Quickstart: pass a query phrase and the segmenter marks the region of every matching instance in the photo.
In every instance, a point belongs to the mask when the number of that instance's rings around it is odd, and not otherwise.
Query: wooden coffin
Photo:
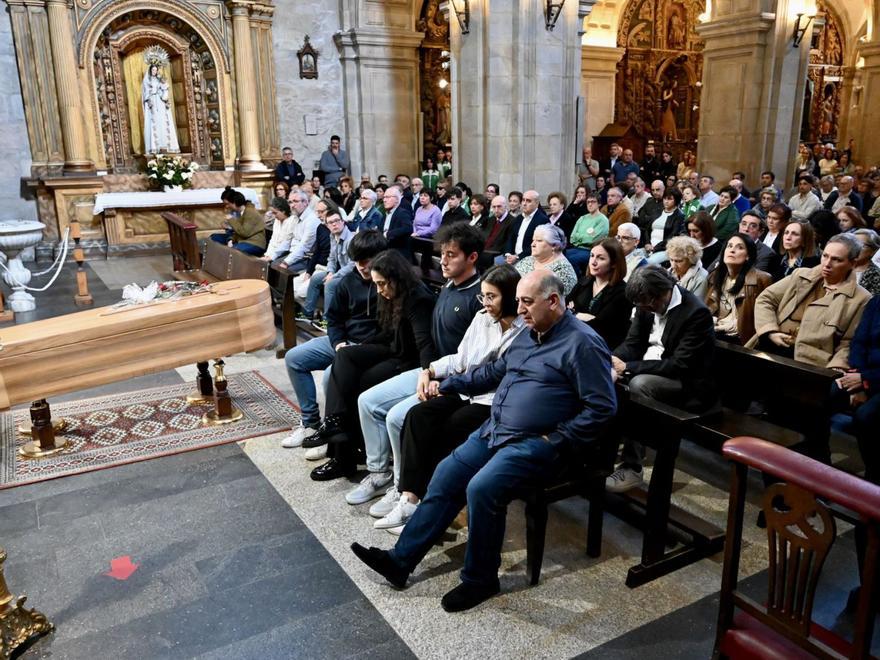
[[[257,280],[231,280],[213,284],[213,293],[196,295],[178,300],[118,309],[103,307],[0,330],[0,409],[60,394],[125,380],[133,377],[270,346],[276,341],[269,288],[266,282]]]

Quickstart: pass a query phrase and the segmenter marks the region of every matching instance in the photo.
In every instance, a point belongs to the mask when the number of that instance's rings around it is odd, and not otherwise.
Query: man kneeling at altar
[[[225,209],[229,212],[227,216],[227,227],[225,232],[212,234],[210,238],[216,242],[224,244],[251,255],[259,257],[263,255],[266,249],[266,241],[264,219],[246,199],[242,193],[227,186],[221,195],[221,199]]]

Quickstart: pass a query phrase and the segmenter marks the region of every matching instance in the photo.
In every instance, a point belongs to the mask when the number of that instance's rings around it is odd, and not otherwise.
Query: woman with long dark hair
[[[755,302],[758,296],[773,281],[770,275],[754,268],[757,257],[757,248],[751,237],[743,233],[736,233],[727,240],[722,251],[722,258],[710,276],[710,287],[706,297],[706,303],[714,319],[716,338],[733,343],[744,344],[755,334],[754,313]]]
[[[788,224],[783,232],[782,243],[783,253],[777,266],[772,275],[774,283],[789,275],[798,268],[810,268],[818,265],[820,260],[816,252],[815,234],[812,225],[808,222],[793,222]]]
[[[360,393],[392,377],[420,366],[425,369],[436,356],[436,349],[431,334],[431,323],[435,297],[414,273],[411,265],[397,250],[388,250],[378,255],[371,264],[371,276],[379,295],[378,311],[379,333],[364,344],[339,348],[333,363],[326,396],[325,420],[318,432],[319,437],[328,443],[327,455],[332,459],[312,471],[311,479],[322,481],[353,475],[356,471],[358,449],[363,443],[358,416],[357,399]]]

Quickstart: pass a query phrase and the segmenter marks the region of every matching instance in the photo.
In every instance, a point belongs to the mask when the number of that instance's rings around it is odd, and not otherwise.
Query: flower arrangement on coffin
[[[199,169],[198,163],[187,161],[178,155],[171,155],[159,154],[147,162],[147,174],[150,180],[167,191],[172,190],[178,190],[191,187],[193,174]]]
[[[122,294],[122,300],[111,307],[115,309],[124,308],[138,305],[151,304],[172,300],[177,300],[184,297],[214,292],[208,281],[195,282],[187,281],[167,281],[160,283],[154,281],[142,288],[136,284],[131,284],[124,286]]]

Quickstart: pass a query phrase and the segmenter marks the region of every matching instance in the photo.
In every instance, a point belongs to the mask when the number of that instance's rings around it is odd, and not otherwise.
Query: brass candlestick
[[[0,659],[8,660],[14,651],[32,637],[54,631],[54,625],[41,613],[33,609],[24,609],[26,596],[21,595],[13,606],[14,597],[9,591],[3,572],[3,565],[7,557],[6,551],[0,547]]]
[[[213,383],[209,371],[209,365],[207,361],[197,363],[197,368],[196,389],[186,396],[187,403],[191,405],[204,405],[213,403]]]
[[[217,359],[214,364],[215,371],[214,386],[214,400],[215,408],[203,415],[202,420],[203,424],[211,426],[225,424],[237,421],[243,418],[243,413],[232,405],[232,401],[229,393],[227,389],[228,384],[223,370],[225,364],[222,359]]]

